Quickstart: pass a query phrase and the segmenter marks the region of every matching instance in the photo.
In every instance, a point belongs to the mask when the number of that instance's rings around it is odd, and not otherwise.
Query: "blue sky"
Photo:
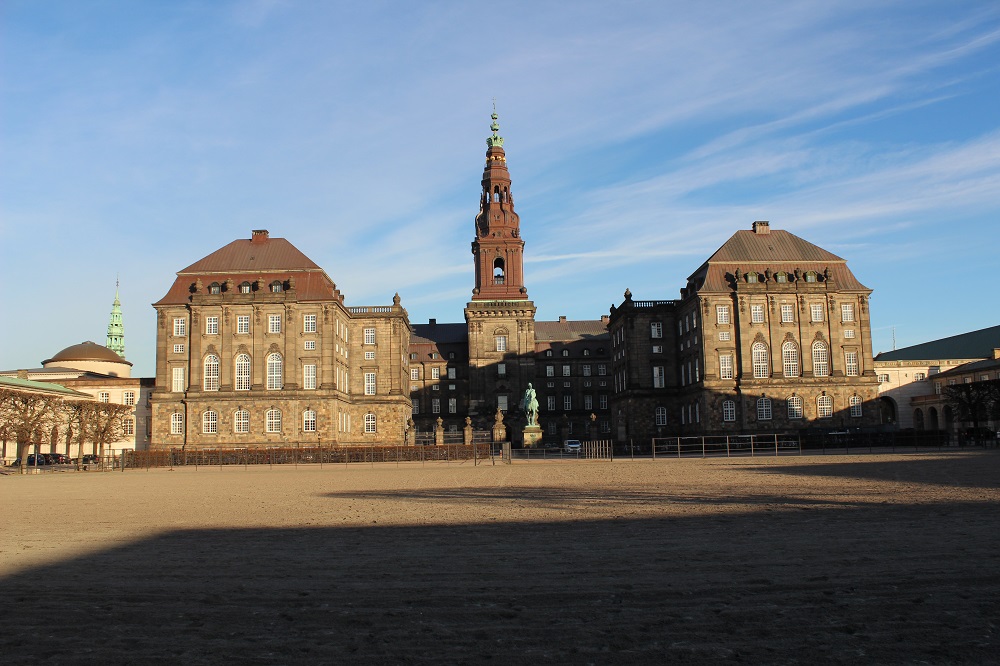
[[[0,254],[7,288],[0,290],[0,369],[33,367],[65,347],[88,339],[104,344],[116,277],[120,275],[128,358],[142,377],[154,372],[155,302],[167,291],[177,271],[257,227],[288,239],[324,268],[353,305],[387,304],[398,290],[413,322],[460,321],[472,288],[472,238],[492,102],[495,97],[526,248],[526,279],[540,319],[597,319],[629,289],[639,299],[676,298],[687,277],[733,233],[763,218],[843,257],[872,294],[874,351],[908,345],[1000,323],[994,289],[1000,233],[1000,5],[994,2],[434,2],[59,2],[6,0],[0,9]]]

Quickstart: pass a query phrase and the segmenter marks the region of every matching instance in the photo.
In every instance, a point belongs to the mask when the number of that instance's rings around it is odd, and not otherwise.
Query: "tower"
[[[106,347],[116,353],[123,358],[125,358],[124,332],[122,316],[121,305],[119,298],[119,283],[116,278],[116,291],[107,332],[107,338]]]
[[[535,366],[535,305],[528,299],[523,270],[523,242],[511,192],[511,180],[499,131],[498,116],[494,110],[480,194],[480,210],[475,219],[475,236],[472,245],[475,267],[475,285],[471,300],[464,309],[468,330],[469,360],[469,415],[486,418],[498,408],[505,412],[514,412],[529,382],[533,381]]]

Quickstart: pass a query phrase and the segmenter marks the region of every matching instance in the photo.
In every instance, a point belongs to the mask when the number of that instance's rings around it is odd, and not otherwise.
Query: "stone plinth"
[[[528,425],[523,430],[523,446],[527,448],[533,447],[542,440],[543,436],[542,429],[537,425]]]

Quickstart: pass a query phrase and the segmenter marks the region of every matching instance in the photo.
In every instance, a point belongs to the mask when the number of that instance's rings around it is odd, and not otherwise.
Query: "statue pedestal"
[[[523,446],[527,448],[533,447],[542,440],[543,436],[542,429],[537,425],[529,425],[524,428],[522,432],[523,434]]]

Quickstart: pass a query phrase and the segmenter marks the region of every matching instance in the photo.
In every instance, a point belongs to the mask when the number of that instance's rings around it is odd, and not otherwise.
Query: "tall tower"
[[[124,332],[122,316],[121,305],[119,298],[119,283],[116,278],[116,291],[107,332],[107,338],[106,347],[116,353],[123,358],[125,358]]]
[[[512,414],[518,413],[518,404],[535,371],[535,306],[528,298],[523,271],[523,242],[511,192],[511,180],[499,131],[498,116],[494,110],[480,196],[480,209],[475,221],[475,238],[472,243],[475,266],[475,285],[471,300],[464,309],[468,329],[469,359],[469,401],[470,415],[486,421],[498,408]],[[507,422],[517,427],[521,424],[514,418]]]

